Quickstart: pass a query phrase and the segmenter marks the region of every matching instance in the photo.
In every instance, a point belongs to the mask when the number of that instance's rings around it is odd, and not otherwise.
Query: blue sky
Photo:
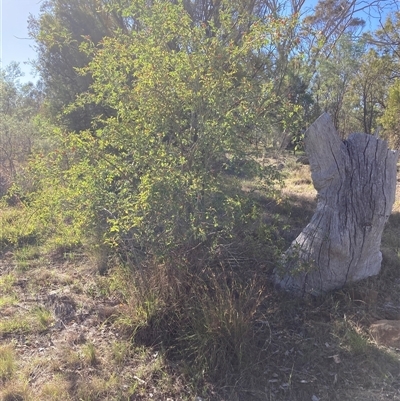
[[[33,48],[34,42],[28,38],[27,21],[30,13],[36,16],[39,14],[41,4],[44,0],[0,0],[0,53],[1,65],[4,69],[11,61],[19,62],[21,68],[26,75],[21,81],[35,80],[31,73],[32,69],[26,62],[35,59],[35,52]],[[307,0],[306,4],[311,8],[317,1],[315,0]],[[370,26],[377,24],[377,20],[370,20]],[[359,15],[365,19],[365,15]]]
[[[35,52],[33,48],[34,42],[28,38],[27,22],[29,14],[38,15],[39,13],[42,0],[0,0],[0,13],[1,17],[0,28],[0,56],[2,67],[6,67],[11,61],[19,62],[21,68],[25,74],[23,81],[34,80],[31,74],[31,67],[23,63],[35,58]]]

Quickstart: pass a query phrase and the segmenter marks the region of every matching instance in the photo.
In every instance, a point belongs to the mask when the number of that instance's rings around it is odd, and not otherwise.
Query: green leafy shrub
[[[237,182],[227,175],[228,159],[257,175],[266,189],[279,176],[274,169],[259,167],[253,159],[254,153],[251,143],[256,131],[268,130],[272,114],[295,116],[296,107],[275,97],[271,82],[254,73],[254,66],[251,62],[252,55],[270,43],[277,28],[273,22],[251,21],[250,17],[235,16],[227,2],[225,11],[220,12],[218,25],[195,25],[181,5],[157,0],[151,7],[143,1],[135,1],[123,11],[125,15],[134,16],[141,29],[117,33],[112,37],[105,37],[98,47],[88,41],[81,48],[92,60],[80,73],[92,75],[93,81],[89,92],[82,95],[66,112],[71,112],[91,104],[102,105],[101,109],[113,110],[109,115],[98,115],[91,130],[69,133],[57,128],[53,133],[58,139],[59,148],[51,151],[47,157],[38,156],[32,161],[31,168],[38,184],[30,205],[38,211],[54,241],[77,243],[91,236],[96,242],[105,241],[123,251],[126,257],[138,264],[146,257],[155,257],[162,261],[170,255],[175,256],[202,243],[214,244],[220,238],[231,236],[235,226],[248,217],[246,201],[236,186]],[[233,26],[248,22],[252,28],[238,41]]]

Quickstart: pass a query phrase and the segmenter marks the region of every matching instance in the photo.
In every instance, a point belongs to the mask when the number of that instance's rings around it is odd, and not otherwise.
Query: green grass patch
[[[16,368],[15,352],[13,347],[9,344],[0,346],[0,382],[11,378]]]
[[[14,316],[14,317],[7,319],[2,319],[0,322],[0,334],[2,335],[14,333],[28,333],[32,331],[33,329],[32,323],[30,319],[24,318],[19,317],[21,316]]]
[[[98,362],[97,352],[95,344],[91,342],[88,343],[83,345],[81,350],[85,361],[87,364],[93,366],[97,364]]]
[[[30,333],[38,333],[46,329],[50,326],[53,321],[52,314],[46,309],[42,307],[35,307],[31,310],[26,312],[22,315],[15,314],[11,317],[5,318],[0,321],[0,335],[23,333],[25,334]]]
[[[18,248],[14,250],[13,255],[14,253],[14,260],[16,264],[17,270],[23,272],[38,266],[42,263],[41,256],[40,247],[33,245],[27,245]]]
[[[16,281],[16,277],[11,273],[1,276],[0,277],[0,292],[4,295],[9,294],[7,295],[13,294],[13,287]]]
[[[0,308],[11,306],[18,302],[18,300],[16,296],[12,295],[8,295],[0,297]]]
[[[68,380],[60,375],[56,375],[53,379],[43,385],[40,392],[40,399],[44,401],[67,401],[73,399],[69,393],[70,384]]]
[[[53,323],[54,319],[52,314],[48,309],[39,306],[33,309],[32,314],[37,326],[38,330],[44,330],[46,329]]]
[[[112,353],[112,357],[116,364],[119,365],[123,365],[123,364],[130,355],[131,353],[131,347],[129,343],[125,341],[114,341],[111,348]]]

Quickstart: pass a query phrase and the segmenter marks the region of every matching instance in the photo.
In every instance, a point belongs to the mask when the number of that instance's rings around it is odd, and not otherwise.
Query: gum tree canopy
[[[300,295],[307,294],[320,294],[379,273],[381,266],[382,256],[380,250],[381,238],[384,226],[390,215],[395,198],[397,151],[389,150],[386,142],[371,135],[357,133],[352,135],[345,141],[340,140],[330,116],[325,113],[312,124],[306,133],[305,140],[306,151],[309,157],[313,183],[318,193],[317,209],[310,222],[293,242],[284,255],[282,268],[276,270],[275,281],[282,288]]]

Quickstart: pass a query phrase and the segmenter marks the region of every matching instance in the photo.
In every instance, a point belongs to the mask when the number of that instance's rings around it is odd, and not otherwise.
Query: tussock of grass
[[[80,355],[80,353],[76,350],[70,347],[66,347],[61,349],[61,352],[59,357],[59,361],[61,362],[63,366],[62,368],[69,369],[72,371],[78,370],[82,369],[82,361]],[[56,367],[60,367],[59,363],[58,365],[57,363]]]
[[[67,401],[71,400],[69,389],[71,385],[68,380],[60,375],[56,375],[52,380],[44,384],[41,389],[40,394],[40,399],[44,401]]]
[[[0,335],[4,335],[14,333],[27,333],[31,331],[31,326],[30,321],[26,318],[22,318],[19,316],[15,316],[17,317],[13,317],[5,319],[1,321],[0,322]]]
[[[15,304],[18,301],[16,296],[14,295],[8,295],[0,297],[0,309],[4,307],[11,306]]]
[[[32,308],[31,310],[24,310],[24,313],[18,314],[13,315],[0,320],[0,335],[17,334],[17,333],[21,334],[36,333],[40,332],[48,328],[53,322],[53,318],[50,312],[46,309],[40,306]]]
[[[14,274],[10,273],[2,276],[0,276],[0,288],[2,295],[4,295],[8,294],[9,295],[13,293],[13,286],[15,283],[16,279]]]
[[[257,363],[261,363],[264,343],[257,340],[253,324],[256,318],[258,309],[262,303],[263,287],[253,279],[241,279],[238,274],[231,270],[222,270],[218,274],[210,267],[195,275],[189,272],[179,271],[173,272],[166,266],[155,265],[148,267],[145,272],[126,272],[127,277],[120,283],[130,283],[130,294],[121,289],[125,294],[126,307],[116,321],[117,325],[131,331],[134,343],[140,345],[162,347],[167,350],[166,356],[184,364],[187,375],[192,378],[195,387],[206,380],[215,380],[228,384],[233,376],[238,380],[247,380]]]
[[[26,385],[21,385],[21,384],[17,382],[18,383],[11,383],[7,384],[5,388],[1,390],[0,391],[0,396],[2,401],[29,401],[32,399],[29,395],[29,392]]]
[[[79,380],[77,384],[77,399],[84,400],[92,400],[94,401],[100,399],[121,399],[125,398],[129,399],[129,392],[124,391],[118,387],[120,387],[120,382],[118,378],[115,374],[111,374],[108,378],[93,377],[89,377],[84,380]]]
[[[88,343],[83,345],[81,350],[85,361],[88,364],[92,366],[96,365],[99,362],[95,345],[92,343]]]
[[[11,378],[14,373],[16,366],[15,355],[15,351],[11,344],[7,344],[0,346],[0,382],[5,380]]]
[[[34,317],[37,324],[39,330],[44,330],[46,329],[53,323],[54,319],[51,312],[47,309],[41,306],[37,306],[39,307],[34,308],[32,313]]]
[[[131,346],[127,342],[121,341],[115,341],[112,345],[111,347],[112,357],[115,362],[117,366],[123,365],[123,364],[131,354]]]

